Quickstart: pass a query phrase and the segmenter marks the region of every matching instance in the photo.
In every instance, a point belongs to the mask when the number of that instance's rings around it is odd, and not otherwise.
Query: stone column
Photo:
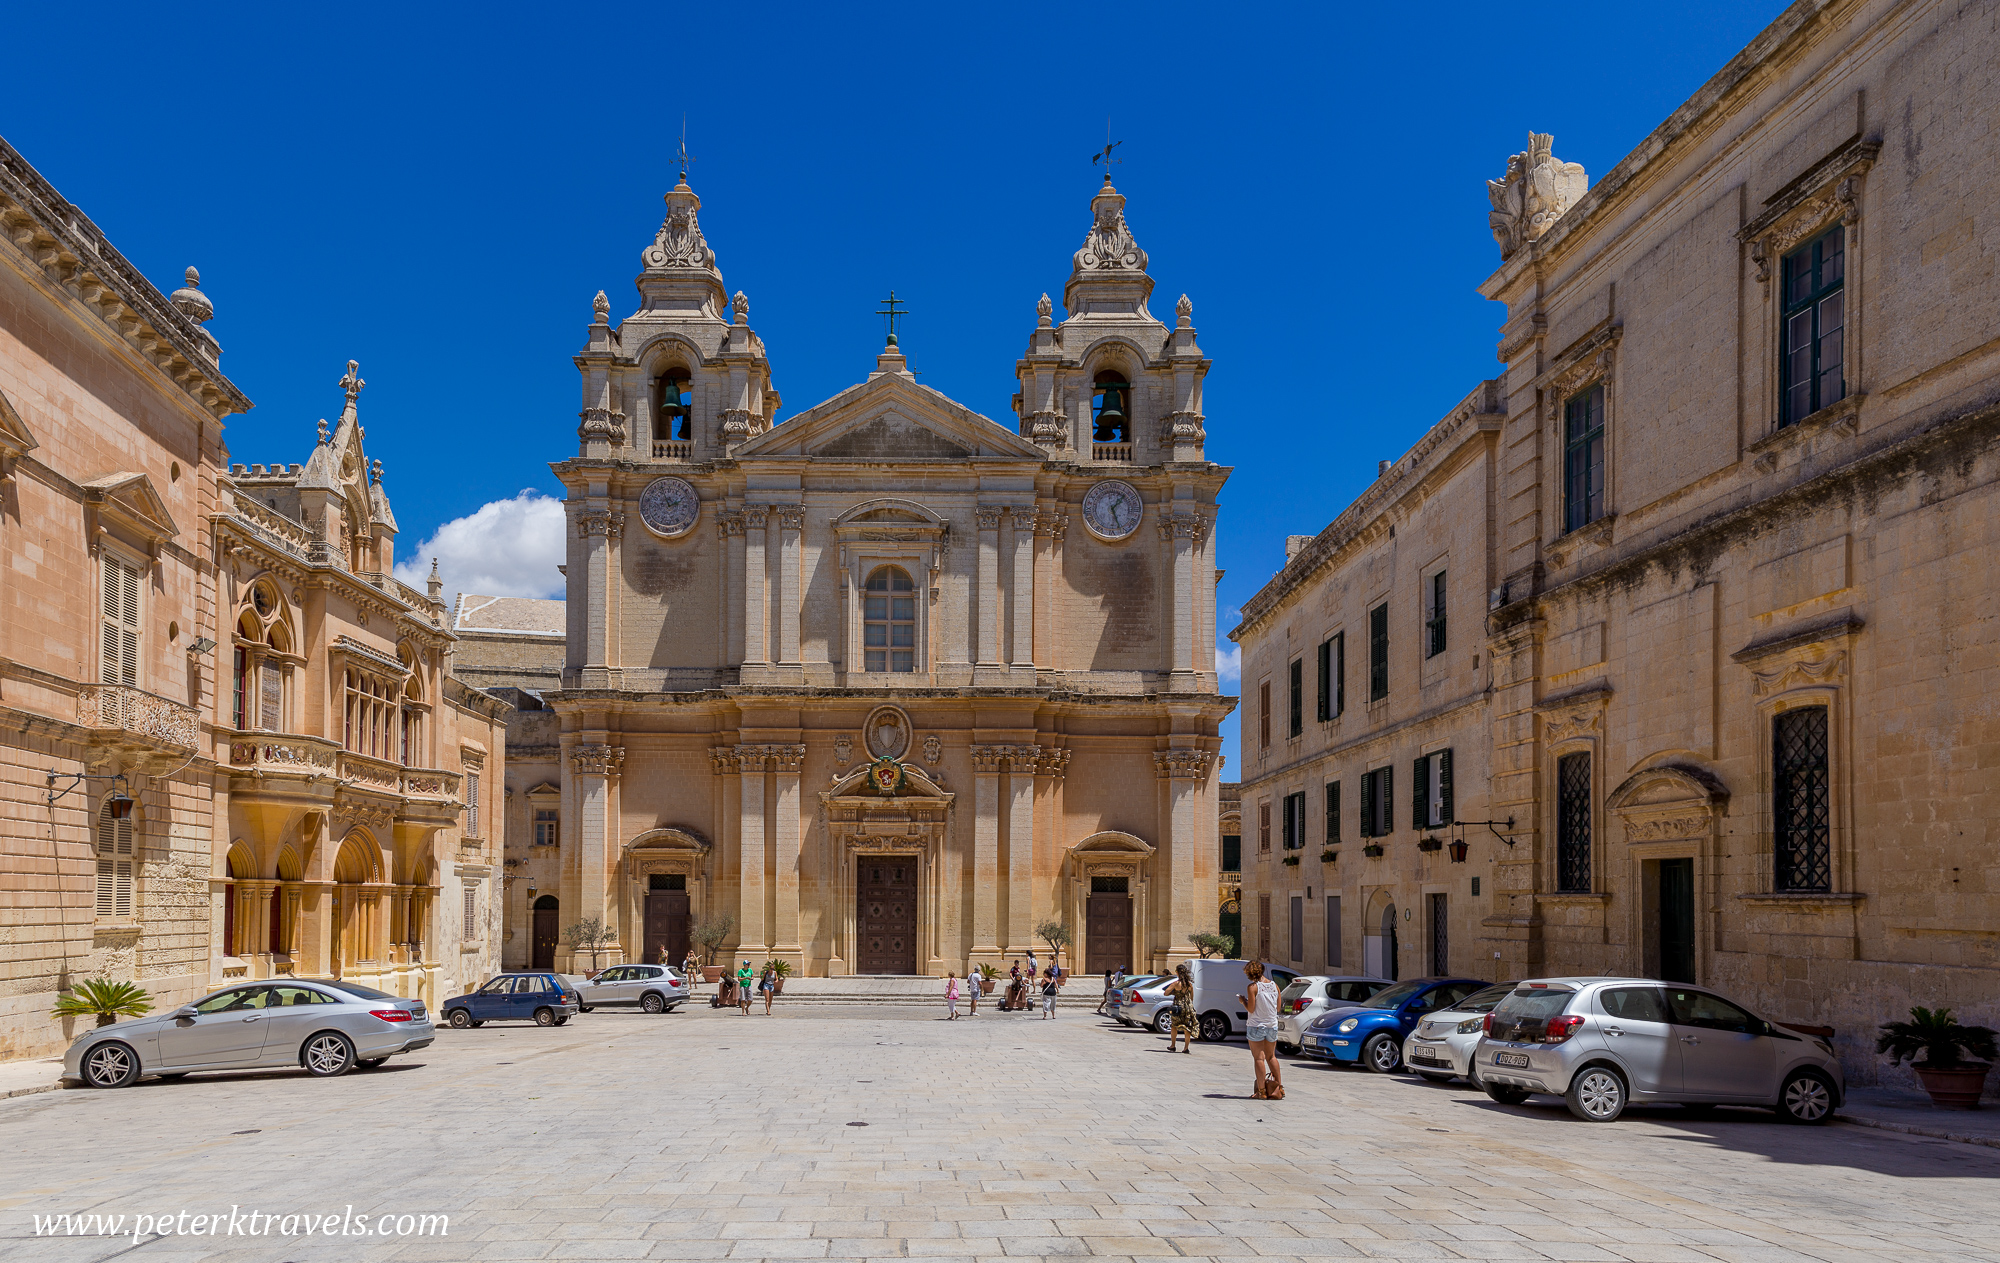
[[[720,879],[713,891],[713,898],[696,907],[691,904],[691,915],[696,917],[729,911],[735,912],[741,923],[741,898],[734,907],[724,907],[722,884],[733,878],[740,879],[742,848],[741,828],[742,810],[740,767],[741,763],[734,746],[715,746],[710,748],[711,766],[718,783],[714,803],[714,822],[719,846],[709,861],[714,864]]]
[[[745,533],[746,525],[744,512],[725,510],[717,515],[716,527],[718,538],[722,545],[722,568],[718,598],[725,612],[722,621],[723,649],[720,659],[724,667],[737,665],[743,660],[746,598],[743,579],[746,562]]]
[[[577,514],[576,528],[584,544],[585,561],[584,658],[582,686],[586,688],[612,688],[609,651],[610,627],[608,603],[611,513],[607,508],[590,507]]]
[[[1202,793],[1215,757],[1211,751],[1178,748],[1154,753],[1157,775],[1168,782],[1168,837],[1158,851],[1156,867],[1167,884],[1163,893],[1166,917],[1164,958],[1168,971],[1181,960],[1196,955],[1186,941],[1188,934],[1205,927],[1211,914],[1199,900],[1196,881],[1203,838],[1203,825],[1199,810],[1205,798]]]
[[[624,748],[604,743],[582,743],[571,747],[570,765],[575,784],[578,813],[578,835],[575,904],[564,901],[561,920],[570,925],[587,917],[605,917],[613,911],[607,886],[610,856],[617,843],[612,794],[613,781],[621,774]],[[560,968],[569,957],[569,949],[559,945],[557,953]]]
[[[1045,599],[1044,587],[1052,588],[1061,571],[1060,548],[1067,522],[1067,515],[1055,509],[1038,510],[1035,517],[1036,585],[1031,657],[1034,665],[1055,669],[1059,668],[1051,614],[1053,599]]]
[[[1010,953],[1023,951],[1033,943],[1033,865],[1034,775],[1039,749],[1036,745],[1011,747],[1008,758],[1007,899],[1008,914],[1005,946]]]
[[[805,975],[803,952],[800,936],[801,893],[801,854],[800,777],[805,755],[804,744],[769,746],[775,783],[775,816],[772,833],[775,856],[774,893],[774,915],[771,931],[771,954],[789,960],[800,977]]]
[[[1021,683],[1032,684],[1036,665],[1033,655],[1033,620],[1035,604],[1035,588],[1034,526],[1037,515],[1033,507],[1017,506],[1010,511],[1013,563],[1012,587],[1013,593],[1010,663],[1013,673],[1024,677]]]
[[[1197,692],[1194,670],[1196,611],[1195,565],[1197,557],[1196,537],[1202,520],[1194,513],[1177,512],[1162,515],[1158,524],[1160,538],[1172,544],[1172,584],[1171,649],[1169,689],[1173,691]]]
[[[1007,750],[1005,746],[975,745],[970,748],[975,770],[974,839],[972,862],[973,882],[972,955],[976,960],[997,962],[1000,957],[996,892],[998,884],[999,772]]]
[[[767,505],[748,505],[744,511],[746,537],[744,561],[744,647],[743,666],[748,667],[767,666],[770,661],[768,600],[767,595],[767,520],[771,507]]]
[[[769,947],[766,923],[766,869],[768,848],[765,794],[767,747],[740,744],[735,750],[740,771],[741,792],[739,835],[740,891],[738,955],[751,957],[753,965],[760,964]]]
[[[998,668],[1001,664],[1001,652],[998,639],[1000,631],[1000,586],[998,574],[998,535],[1002,508],[982,506],[975,510],[978,530],[977,589],[972,605],[977,629],[975,640],[976,668]]]
[[[801,506],[775,506],[780,541],[777,592],[779,627],[777,661],[788,668],[787,678],[796,683],[802,676],[800,633],[801,607],[801,535],[805,513]]]

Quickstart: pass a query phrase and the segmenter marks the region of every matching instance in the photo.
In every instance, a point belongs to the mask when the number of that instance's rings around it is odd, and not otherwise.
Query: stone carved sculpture
[[[1041,295],[1036,305],[1039,326],[1048,327],[1052,322],[1053,303],[1046,292]]]
[[[592,304],[596,322],[600,324],[608,323],[608,317],[611,305],[608,296],[604,290],[599,290],[596,295]]]
[[[653,244],[642,252],[642,265],[651,270],[674,268],[713,269],[715,256],[706,244],[698,224],[697,213],[700,201],[683,179],[665,197],[669,210]]]
[[[926,763],[934,767],[940,761],[942,754],[942,743],[940,737],[934,734],[926,736],[923,743],[923,756]]]
[[[1093,199],[1094,222],[1082,247],[1073,256],[1076,271],[1126,270],[1145,272],[1149,257],[1136,243],[1126,223],[1122,210],[1126,199],[1107,182]]]
[[[185,287],[174,292],[170,299],[171,305],[198,324],[213,318],[214,310],[211,300],[199,290],[200,280],[198,270],[192,266],[185,269]]]
[[[747,325],[748,301],[746,294],[740,290],[732,297],[731,306],[734,323],[738,325]]]
[[[1486,182],[1493,209],[1488,222],[1505,261],[1523,246],[1541,237],[1587,190],[1588,178],[1581,164],[1564,162],[1553,157],[1551,134],[1530,133],[1528,150],[1509,157],[1505,178]]]
[[[834,743],[836,763],[844,767],[852,758],[852,739],[849,734],[841,733],[836,736]]]
[[[1190,327],[1193,308],[1191,300],[1187,294],[1183,293],[1179,298],[1176,304],[1176,313],[1178,326],[1183,328]]]

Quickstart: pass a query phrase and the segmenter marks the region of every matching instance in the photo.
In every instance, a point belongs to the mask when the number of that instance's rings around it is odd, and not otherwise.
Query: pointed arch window
[[[1131,443],[1131,386],[1123,375],[1113,371],[1105,371],[1095,374],[1093,386],[1094,441],[1101,443]]]
[[[870,573],[865,583],[863,620],[865,669],[870,672],[914,672],[915,624],[914,583],[907,571],[895,566],[880,566]]]

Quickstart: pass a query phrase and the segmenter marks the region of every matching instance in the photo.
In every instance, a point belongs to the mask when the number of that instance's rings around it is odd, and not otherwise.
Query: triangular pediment
[[[166,504],[145,474],[130,472],[117,472],[83,483],[86,502],[101,519],[110,519],[145,541],[156,545],[178,535],[178,528],[172,519]]]
[[[736,459],[809,458],[925,462],[977,460],[1043,461],[1047,453],[1012,431],[900,373],[881,373],[784,422],[736,450]]]
[[[4,394],[0,394],[0,455],[10,462],[29,451],[38,447],[39,443],[25,422]]]

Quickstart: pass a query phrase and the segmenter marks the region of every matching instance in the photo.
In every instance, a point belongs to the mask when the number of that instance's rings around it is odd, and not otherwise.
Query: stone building
[[[379,463],[366,459],[358,400],[364,385],[352,360],[340,382],[345,402],[334,427],[320,421],[318,439],[305,463],[234,465],[222,477],[213,523],[225,676],[219,697],[216,835],[213,981],[278,976],[339,977],[434,1003],[500,968],[500,838],[506,703],[453,677],[449,660],[454,643],[436,579],[421,593],[393,577],[396,526]]]
[[[158,1003],[179,1003],[209,982],[209,854],[213,815],[211,717],[218,680],[212,648],[218,599],[204,523],[215,507],[223,418],[251,405],[219,368],[220,346],[200,325],[213,311],[189,268],[186,287],[168,299],[15,150],[0,140],[0,471],[0,873],[0,1058],[46,1053],[65,1044],[70,1032],[47,1015],[58,992],[85,978],[105,976],[146,986]]]
[[[452,673],[472,688],[551,690],[561,687],[566,625],[564,601],[514,597],[498,597],[466,593],[459,596],[453,611],[451,629],[456,638]]]
[[[1215,498],[1229,471],[1205,460],[1201,383],[1206,370],[1185,297],[1171,327],[1146,308],[1154,282],[1107,180],[1066,286],[1062,322],[1045,295],[1016,371],[1016,416],[1003,426],[919,384],[892,336],[862,382],[780,424],[769,353],[749,322],[745,295],[728,296],[684,178],[641,262],[638,309],[614,326],[604,294],[579,356],[584,402],[578,455],[552,466],[568,490],[568,656],[561,689],[546,696],[560,723],[559,887],[535,898],[552,926],[600,915],[617,929],[623,958],[680,956],[692,918],[733,916],[732,955],[781,959],[807,974],[939,974],[1026,951],[1045,919],[1070,927],[1077,967],[1159,967],[1190,954],[1187,933],[1215,927],[1217,724],[1232,708],[1213,671]]]
[[[1504,307],[1488,478],[1464,484],[1457,522],[1484,520],[1491,534],[1481,699],[1455,734],[1457,814],[1512,819],[1504,841],[1472,828],[1461,896],[1474,904],[1476,941],[1449,963],[1482,976],[1615,971],[1714,984],[1778,1019],[1833,1024],[1853,1081],[1873,1079],[1872,1028],[1916,1004],[1949,1004],[1970,1020],[2000,1021],[1991,725],[1984,700],[2000,682],[2000,634],[1988,613],[2000,447],[2000,284],[1991,265],[2000,237],[1975,211],[2000,194],[2000,161],[1982,111],[2000,55],[2000,23],[1990,5],[1799,0],[1593,188],[1538,135],[1489,188],[1502,265],[1479,289]],[[1276,664],[1287,612],[1316,603],[1340,548],[1325,532],[1251,603],[1238,638]],[[1423,576],[1413,560],[1387,585],[1392,678],[1422,641]],[[1243,791],[1282,800],[1291,768],[1274,766]],[[1396,549],[1430,556],[1444,545],[1397,522]],[[1398,823],[1376,865],[1399,863],[1418,835]],[[1454,594],[1451,658],[1479,649],[1457,638]],[[1469,756],[1475,714],[1486,737]]]

